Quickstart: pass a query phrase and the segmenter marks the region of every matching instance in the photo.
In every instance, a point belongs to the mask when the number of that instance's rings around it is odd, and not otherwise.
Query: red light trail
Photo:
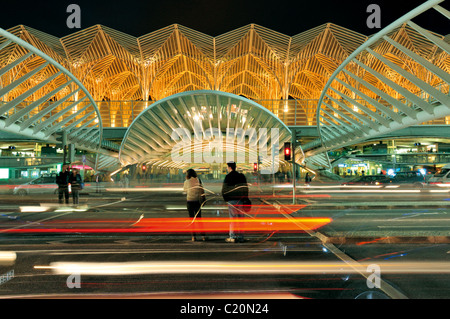
[[[6,233],[191,233],[192,231],[210,233],[225,233],[229,232],[230,222],[235,230],[246,232],[303,232],[314,230],[330,223],[332,219],[326,218],[298,217],[300,218],[241,218],[237,219],[223,218],[201,218],[193,220],[190,218],[144,218],[132,226],[125,228],[100,228],[96,227],[74,228],[21,228],[2,230]],[[102,223],[115,221],[111,221],[101,220]],[[91,221],[94,225],[97,221]],[[77,224],[77,221],[72,222]]]

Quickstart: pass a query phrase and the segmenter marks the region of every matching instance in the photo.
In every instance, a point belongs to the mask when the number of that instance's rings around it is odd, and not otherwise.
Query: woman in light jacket
[[[186,172],[186,179],[184,183],[184,190],[187,195],[187,208],[189,215],[189,217],[193,219],[193,226],[195,229],[195,220],[201,217],[201,208],[203,200],[201,196],[204,196],[204,190],[200,180],[198,177],[196,172],[192,169],[188,169]],[[192,231],[192,241],[196,241],[196,232]],[[200,233],[204,242],[206,239],[204,233]]]

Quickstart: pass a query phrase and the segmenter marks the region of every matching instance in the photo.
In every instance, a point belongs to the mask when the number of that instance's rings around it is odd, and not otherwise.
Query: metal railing
[[[44,167],[54,165],[63,162],[63,155],[49,156],[24,157],[18,156],[0,156],[0,168],[23,168]],[[95,154],[89,153],[84,155],[86,160],[86,165],[95,165]],[[74,158],[75,161],[82,162],[82,155],[77,154]]]
[[[355,159],[362,159],[379,163],[399,164],[410,165],[429,165],[450,163],[450,153],[406,153],[404,154],[360,154],[352,155],[347,157],[348,160]]]
[[[59,163],[63,161],[63,156],[35,157],[30,157],[8,156],[2,156],[0,159],[0,167],[16,168],[25,167],[38,167],[51,165]]]

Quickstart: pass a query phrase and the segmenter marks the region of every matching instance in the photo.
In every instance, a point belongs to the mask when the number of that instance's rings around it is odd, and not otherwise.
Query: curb
[[[322,235],[315,235],[319,238],[325,243],[338,244],[354,244],[358,245],[373,244],[439,244],[450,243],[450,236],[398,236],[376,237],[371,236],[369,237],[340,237],[326,236]]]
[[[308,207],[317,207],[326,208],[333,207],[331,208],[342,207],[381,207],[385,208],[394,207],[414,207],[425,206],[429,207],[436,206],[450,206],[450,201],[446,201],[438,202],[434,201],[420,202],[387,202],[382,202],[345,202],[323,203],[309,203]]]

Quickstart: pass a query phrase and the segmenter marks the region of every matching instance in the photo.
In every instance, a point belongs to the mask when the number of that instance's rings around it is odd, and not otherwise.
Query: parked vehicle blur
[[[380,186],[391,183],[390,182],[390,178],[384,175],[365,175],[367,176],[362,176],[356,177],[356,178],[341,184],[343,186],[358,186],[356,185],[363,186],[376,186],[380,185]]]
[[[450,164],[447,164],[438,172],[428,180],[428,183],[432,185],[439,184],[450,184]]]
[[[13,195],[21,195],[21,196],[37,194],[58,194],[58,187],[56,183],[56,174],[52,174],[50,175],[44,175],[38,178],[31,181],[15,187],[13,191]],[[71,188],[69,184],[69,193],[71,193]]]
[[[403,187],[422,188],[426,185],[426,181],[425,176],[421,173],[417,171],[411,171],[409,172],[398,172],[394,175],[391,178],[390,184],[394,185],[398,185],[399,187]]]

